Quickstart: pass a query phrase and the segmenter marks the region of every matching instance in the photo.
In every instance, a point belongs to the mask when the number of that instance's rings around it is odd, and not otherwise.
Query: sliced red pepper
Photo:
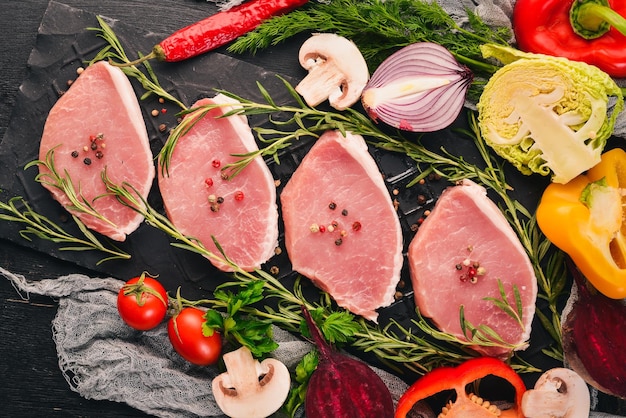
[[[523,418],[521,407],[522,396],[526,389],[525,385],[521,378],[509,365],[498,359],[489,357],[482,357],[469,360],[456,367],[442,367],[434,369],[416,381],[403,395],[399,401],[394,418],[406,418],[414,405],[418,402],[445,391],[456,390],[456,399],[446,406],[445,418],[460,418],[479,415],[470,415],[484,411],[486,416],[491,403],[485,409],[484,399],[478,400],[466,391],[468,385],[488,376],[494,376],[505,380],[516,390],[513,405],[510,409],[502,410],[499,418]]]
[[[611,0],[605,1],[612,10],[602,9],[601,5],[590,5],[589,3],[604,2],[600,0],[517,0],[513,14],[513,26],[518,48],[524,51],[564,57],[576,61],[581,61],[598,67],[613,77],[626,77],[626,36],[622,33],[626,32],[626,20],[622,17],[626,16],[626,2],[622,0]],[[593,39],[586,39],[574,30],[574,25],[582,22],[592,32],[590,27],[602,25],[590,25],[589,22],[607,21],[609,18],[611,26],[605,34]],[[570,8],[585,3],[593,10],[585,13],[584,19],[576,14],[570,20]],[[600,20],[591,19],[590,15],[599,16]]]

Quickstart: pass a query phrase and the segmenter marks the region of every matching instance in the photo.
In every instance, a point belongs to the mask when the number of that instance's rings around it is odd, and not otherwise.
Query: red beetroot
[[[626,338],[623,332],[623,326],[626,321],[626,306],[623,301],[609,298],[598,292],[590,285],[576,268],[572,266],[572,270],[577,288],[577,298],[574,293],[567,305],[572,307],[564,311],[562,325],[563,347],[566,360],[572,368],[589,384],[608,394],[626,399],[626,352],[623,348],[626,344]]]
[[[335,351],[325,340],[307,309],[303,306],[302,311],[320,355],[319,364],[309,380],[305,403],[305,413],[307,417],[326,418],[386,418],[393,417],[394,413],[393,401],[389,390],[380,377],[366,364]]]

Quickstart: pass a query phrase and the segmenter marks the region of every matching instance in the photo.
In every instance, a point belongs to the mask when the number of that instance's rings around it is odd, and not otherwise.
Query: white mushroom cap
[[[590,409],[590,393],[585,381],[575,372],[566,368],[555,368],[547,371],[539,378],[533,389],[525,392],[522,399],[522,411],[524,416],[528,418],[588,418]]]
[[[304,99],[308,105],[314,107],[328,99],[331,106],[338,110],[343,110],[351,106],[358,101],[365,86],[369,79],[369,72],[364,58],[357,47],[352,41],[335,34],[323,33],[315,34],[305,41],[299,50],[299,60],[302,67],[309,71],[308,75],[294,88]]]
[[[290,375],[286,365],[275,359],[266,359],[260,362],[254,359],[249,349],[244,346],[235,351],[224,354],[223,358],[227,371],[213,379],[212,389],[216,402],[222,411],[231,418],[266,418],[278,410],[286,400],[290,389]]]

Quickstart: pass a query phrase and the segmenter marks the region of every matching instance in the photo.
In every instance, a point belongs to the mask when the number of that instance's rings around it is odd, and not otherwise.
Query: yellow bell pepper
[[[626,214],[622,206],[626,203],[626,151],[619,149],[604,152],[600,162],[586,173],[578,176],[566,184],[551,183],[545,190],[537,209],[537,221],[541,230],[552,243],[569,255],[576,266],[598,291],[611,298],[618,299],[626,298]]]

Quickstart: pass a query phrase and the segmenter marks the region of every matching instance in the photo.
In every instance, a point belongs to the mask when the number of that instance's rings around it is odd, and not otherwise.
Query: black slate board
[[[36,169],[23,170],[24,165],[37,158],[39,141],[48,111],[67,87],[67,80],[76,78],[76,69],[105,45],[88,27],[98,27],[93,14],[51,1],[41,24],[35,47],[29,58],[30,75],[21,86],[9,126],[0,146],[0,199],[5,202],[15,196],[23,196],[36,211],[62,223],[72,231],[78,232],[67,220],[67,214],[35,180]],[[144,224],[119,246],[132,255],[132,260],[107,262],[97,265],[103,254],[92,252],[61,252],[56,244],[36,239],[27,242],[18,234],[23,225],[0,221],[0,235],[15,243],[112,277],[127,279],[143,271],[157,274],[169,291],[180,287],[186,298],[200,297],[220,283],[223,276],[205,259],[195,254],[172,247],[165,233]],[[280,80],[274,74],[250,63],[217,52],[213,52],[177,65],[152,63],[161,84],[188,106],[201,97],[213,96],[215,88],[224,89],[252,100],[262,101],[256,82],[260,82],[278,103],[284,103],[290,99]],[[431,209],[440,193],[449,183],[443,180],[430,181],[410,188],[405,187],[418,172],[415,162],[405,156],[376,149],[370,150],[385,177],[390,192],[398,202],[398,213],[403,229],[406,249],[414,233],[411,227],[423,214],[424,210]],[[161,123],[174,126],[178,109],[149,100],[140,102],[155,156],[167,137],[158,128]],[[144,33],[119,21],[109,21],[129,55],[134,51],[148,51],[162,38],[155,33]],[[437,148],[452,149],[470,162],[481,161],[472,141],[462,138],[448,130],[423,137],[423,141]],[[268,166],[283,187],[311,144],[312,139],[303,139],[280,154],[280,166],[268,158]],[[380,323],[385,324],[391,318],[406,326],[414,315],[414,306],[406,262],[403,271],[403,297],[391,306],[381,310]],[[516,189],[516,198],[528,207],[533,208],[547,180],[525,177],[511,171],[509,179]],[[540,352],[548,339],[539,323],[534,326],[531,347],[522,355],[534,364],[549,367],[550,363]],[[295,275],[284,252],[271,259],[265,267],[278,266],[281,280],[292,280]],[[154,208],[163,209],[158,193],[154,189],[148,201]],[[251,117],[251,126],[270,125],[264,117]],[[152,109],[160,109],[165,106],[169,111],[156,118],[149,115]],[[135,84],[138,98],[145,92],[140,86]],[[462,115],[456,125],[467,126]],[[414,377],[404,376],[410,383]],[[418,200],[418,195],[423,195],[425,200]]]
[[[30,75],[21,85],[9,126],[0,146],[0,197],[5,202],[15,196],[23,196],[34,210],[61,224],[70,231],[79,232],[68,220],[67,214],[35,180],[36,168],[23,169],[27,163],[38,158],[38,146],[48,112],[58,98],[68,87],[67,81],[77,78],[76,70],[104,46],[104,41],[85,28],[98,27],[95,15],[51,1],[41,24],[34,49],[29,58]],[[111,261],[96,265],[103,255],[97,252],[60,251],[58,245],[37,239],[26,241],[18,233],[24,226],[17,223],[1,222],[0,234],[18,244],[28,246],[61,259],[122,279],[130,277],[144,270],[158,273],[169,289],[181,285],[192,293],[200,285],[211,288],[215,285],[214,270],[207,260],[194,254],[171,247],[169,239],[162,232],[144,224],[122,244],[114,244],[133,255],[130,261]],[[275,75],[249,63],[218,53],[211,53],[198,58],[185,65],[152,64],[163,87],[188,106],[201,97],[209,97],[215,94],[214,89],[225,89],[255,100],[262,100],[255,81],[260,82],[280,100],[284,101],[287,94],[280,81]],[[176,126],[176,113],[181,110],[173,105],[157,103],[154,98],[141,102],[152,150],[155,156],[168,135],[159,131],[159,125]],[[142,33],[117,21],[109,22],[130,55],[134,51],[149,51],[160,38],[157,34]],[[158,193],[152,192],[150,202],[153,207],[161,209]],[[152,110],[166,108],[169,112],[155,117],[149,115]],[[250,122],[254,127],[264,123],[263,119],[251,117]],[[139,98],[145,91],[133,81]],[[189,281],[195,284],[185,286]]]

